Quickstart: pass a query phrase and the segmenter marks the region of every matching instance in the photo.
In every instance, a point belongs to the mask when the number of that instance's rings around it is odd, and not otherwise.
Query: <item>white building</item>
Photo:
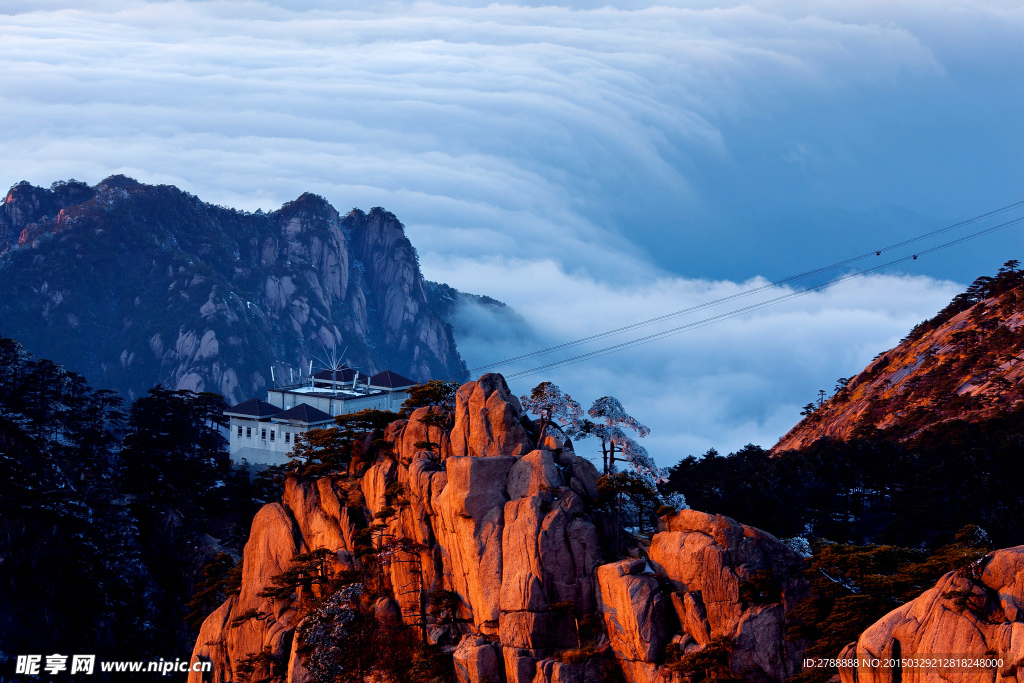
[[[369,409],[387,410],[397,412],[408,396],[407,390],[417,383],[387,370],[372,376],[360,375],[359,371],[347,367],[318,372],[305,383],[268,389],[268,402],[253,398],[224,411],[230,422],[229,453],[233,465],[240,465],[244,459],[255,470],[288,462],[297,435],[314,428],[324,428],[333,424],[333,416]]]
[[[367,409],[387,410],[397,412],[408,397],[407,390],[418,383],[388,370],[372,376],[362,375],[356,370],[347,367],[317,372],[307,383],[268,389],[268,402],[272,405],[285,409],[305,403],[332,416],[356,412]]]

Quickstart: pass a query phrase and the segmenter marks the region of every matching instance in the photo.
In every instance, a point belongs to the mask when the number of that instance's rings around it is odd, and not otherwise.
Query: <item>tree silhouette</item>
[[[645,437],[651,432],[648,428],[626,413],[618,399],[611,396],[605,396],[594,401],[588,413],[593,420],[585,425],[585,435],[595,435],[601,442],[603,465],[603,473],[607,475],[616,472],[615,460],[628,462],[639,475],[654,477],[657,469],[647,451],[628,435],[625,430],[634,431],[640,438]]]
[[[440,458],[440,442],[435,443],[430,440],[430,429],[433,428],[443,432],[451,428],[451,414],[439,410],[432,410],[417,420],[427,428],[426,433],[427,439],[415,442],[414,447],[435,452],[436,448],[436,455]]]
[[[425,383],[413,386],[408,390],[409,398],[404,401],[401,407],[402,414],[406,416],[410,415],[417,409],[421,407],[436,406],[447,412],[455,411],[455,396],[459,385],[455,382],[436,380],[431,380]]]
[[[581,426],[583,413],[581,407],[568,393],[564,393],[558,386],[550,382],[542,382],[533,389],[529,397],[525,396],[520,397],[521,404],[525,410],[537,415],[539,419],[538,440],[538,448],[542,448],[548,426],[561,422],[564,432],[570,437],[578,433]]]
[[[324,546],[312,551],[295,555],[288,569],[272,577],[270,587],[266,587],[258,596],[278,600],[288,599],[294,595],[299,600],[306,599],[312,603],[324,596],[325,589],[331,578],[335,552]]]
[[[297,435],[291,454],[293,460],[281,471],[294,470],[302,476],[314,478],[347,472],[361,440],[368,434],[385,428],[394,421],[401,418],[399,414],[389,411],[367,409],[359,412],[339,415],[334,418],[335,426],[321,429],[310,429],[304,434]]]

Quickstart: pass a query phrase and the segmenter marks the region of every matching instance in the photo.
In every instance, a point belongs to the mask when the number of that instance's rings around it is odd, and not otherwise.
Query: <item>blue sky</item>
[[[847,257],[1023,198],[1024,11],[1019,3],[987,1],[691,3],[361,3],[0,0],[0,182],[48,183],[70,177],[93,182],[118,171],[152,183],[173,183],[212,202],[244,208],[273,208],[307,190],[322,194],[339,208],[384,206],[404,220],[428,277],[509,302],[523,320],[494,320],[486,311],[464,310],[461,346],[471,366],[663,313]],[[769,446],[798,419],[799,407],[900,339],[914,323],[938,310],[965,283],[1022,254],[1019,228],[739,319],[514,383],[520,393],[542,379],[554,380],[584,403],[611,392],[653,430],[647,444],[663,465],[714,446],[726,452],[751,441]]]

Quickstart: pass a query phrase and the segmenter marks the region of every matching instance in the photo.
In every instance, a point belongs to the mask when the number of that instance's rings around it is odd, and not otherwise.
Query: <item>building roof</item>
[[[305,423],[306,424],[315,424],[334,421],[332,417],[326,413],[305,403],[301,403],[289,409],[274,415],[274,420],[287,420]]]
[[[230,407],[223,412],[227,415],[234,415],[257,418],[263,418],[272,416],[280,413],[282,409],[259,399],[253,398],[231,407]]]
[[[306,384],[287,387],[270,388],[267,393],[289,394],[295,396],[304,396],[314,398],[329,398],[341,401],[356,399],[389,392],[391,390],[375,389],[367,390],[366,385],[361,384],[355,389],[342,386],[329,387],[321,386],[311,386]]]
[[[346,366],[335,370],[323,370],[318,372],[313,375],[314,380],[328,381],[351,382],[355,376],[356,370]]]
[[[401,388],[413,386],[419,383],[415,381],[402,376],[389,370],[387,370],[372,376],[369,381],[370,386],[374,386],[392,388]]]

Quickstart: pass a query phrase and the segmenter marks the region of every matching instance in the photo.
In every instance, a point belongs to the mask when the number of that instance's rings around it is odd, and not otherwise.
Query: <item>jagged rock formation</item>
[[[661,567],[674,589],[670,599],[682,626],[678,643],[683,654],[704,648],[716,637],[724,637],[732,643],[728,668],[750,681],[785,680],[798,671],[803,644],[788,641],[786,637],[786,615],[807,593],[807,584],[801,576],[803,562],[790,548],[763,531],[740,524],[727,517],[684,510],[664,520],[665,530],[654,537],[649,553],[652,564]]]
[[[773,450],[777,452],[806,447],[822,437],[846,439],[856,435],[871,435],[875,429],[896,440],[910,439],[931,425],[948,420],[983,421],[1020,406],[1024,398],[1021,380],[1024,376],[1024,278],[1012,262],[993,278],[980,278],[936,317],[917,326],[899,346],[883,353],[780,440]]]
[[[461,683],[599,683],[620,670],[628,683],[683,682],[686,656],[725,644],[730,653],[724,664],[736,675],[755,681],[783,681],[795,671],[802,648],[783,641],[786,613],[805,591],[799,557],[772,536],[725,518],[687,510],[663,520],[663,530],[654,536],[645,560],[642,547],[632,550],[639,557],[610,562],[616,534],[598,505],[598,473],[590,462],[575,455],[570,442],[548,436],[543,449],[534,449],[537,434],[500,376],[491,374],[458,389],[451,431],[421,422],[439,408],[422,408],[384,430],[384,441],[393,444],[359,467],[362,475],[305,481],[290,477],[281,503],[262,508],[245,551],[242,589],[205,620],[193,655],[213,661],[215,683],[238,679],[240,661],[263,650],[287,665],[289,683],[311,680],[301,635],[309,599],[301,590],[282,600],[259,596],[295,555],[322,547],[329,549],[334,571],[360,567],[357,537],[369,518],[382,524],[373,543],[388,553],[380,569],[388,594],[374,598],[377,621],[414,627],[424,619],[429,642],[447,646]],[[457,600],[448,619],[425,619],[424,595],[450,590]],[[593,615],[598,632],[588,647],[581,647],[579,618]],[[760,593],[750,586],[773,585]]]
[[[878,683],[893,681],[905,683],[943,682],[964,683],[1024,681],[1024,545],[993,552],[976,564],[944,576],[931,588],[914,600],[892,611],[865,631],[858,640],[845,648],[838,658],[862,662],[860,666],[840,668],[841,683]],[[870,663],[876,659],[882,662],[897,660],[929,660],[928,665],[891,666]],[[1000,666],[985,666],[986,661],[1000,660]],[[950,659],[965,660],[972,663],[942,661]]]
[[[722,669],[748,681],[784,681],[799,671],[803,644],[786,640],[786,614],[806,595],[807,585],[800,575],[802,563],[795,553],[772,536],[724,517],[686,509],[662,520],[662,530],[653,537],[646,559],[629,559],[602,566],[597,571],[599,610],[606,624],[612,648],[630,682],[685,681],[685,657],[723,646],[726,654]]]
[[[221,392],[231,403],[259,394],[269,385],[272,365],[278,381],[307,372],[310,358],[332,348],[366,373],[390,369],[417,380],[466,376],[449,325],[428,297],[414,250],[397,218],[380,208],[341,215],[322,198],[308,193],[270,213],[248,213],[207,204],[175,187],[145,185],[123,176],[113,176],[92,187],[71,180],[46,189],[22,183],[12,188],[0,206],[0,333],[18,338],[30,351],[60,360],[98,384],[135,398],[159,382],[168,387]]]

